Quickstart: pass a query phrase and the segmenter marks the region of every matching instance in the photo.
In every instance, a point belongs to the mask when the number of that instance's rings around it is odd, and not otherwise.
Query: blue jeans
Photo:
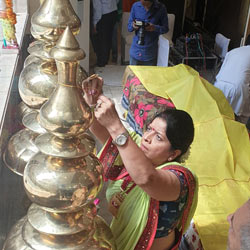
[[[128,64],[133,65],[137,65],[152,66],[156,66],[157,62],[157,58],[153,59],[149,61],[141,61],[137,60],[130,56],[130,63]]]

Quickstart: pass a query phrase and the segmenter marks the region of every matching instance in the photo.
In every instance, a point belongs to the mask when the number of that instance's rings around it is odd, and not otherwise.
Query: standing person
[[[197,192],[198,184],[193,174],[188,169],[177,162],[188,149],[193,140],[194,134],[194,128],[192,118],[184,111],[173,109],[166,110],[155,117],[149,125],[142,137],[134,133],[128,133],[120,120],[112,101],[102,94],[102,86],[103,82],[101,78],[88,78],[83,83],[86,102],[91,106],[96,105],[94,113],[95,117],[90,130],[104,146],[100,154],[100,160],[104,167],[104,178],[110,181],[106,194],[109,205],[109,211],[114,215],[111,226],[118,250],[148,249],[155,250],[162,250],[177,249],[182,234],[190,222],[195,210],[197,202]]]
[[[93,8],[93,22],[94,44],[93,48],[94,47],[97,58],[97,66],[99,67],[103,67],[108,63],[112,42],[112,35],[115,23],[116,23],[117,17],[117,0],[92,0]]]
[[[160,3],[156,0],[141,0],[133,4],[130,15],[128,23],[128,31],[131,32],[136,31],[134,36],[130,51],[130,65],[156,65],[157,61],[158,45],[158,39],[160,34],[167,33],[169,29],[168,26],[168,20],[167,11],[164,5]],[[137,25],[142,21],[142,26]]]
[[[118,29],[120,25],[122,16],[122,0],[118,0],[117,9],[118,14],[117,15],[117,19],[113,30],[112,39],[112,62],[117,63],[118,55]],[[120,38],[119,39],[120,41]]]
[[[232,214],[228,216],[228,221],[230,225],[228,236],[228,250],[250,250],[250,199]]]
[[[250,116],[250,90],[249,92],[250,84],[250,45],[233,49],[227,53],[225,59],[219,72],[216,77],[216,82],[215,80],[214,86],[220,89],[224,94],[233,109],[236,116],[236,120],[246,124],[248,119]]]

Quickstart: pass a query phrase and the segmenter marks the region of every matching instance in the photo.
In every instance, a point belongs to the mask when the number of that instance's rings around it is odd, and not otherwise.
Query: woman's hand
[[[103,79],[96,74],[95,74],[93,75],[92,75],[83,81],[82,86],[84,93],[84,98],[86,102],[89,106],[94,106],[97,102],[98,97],[103,93],[103,89],[102,91],[103,85]]]
[[[123,128],[123,126],[121,122],[118,114],[116,110],[115,105],[112,100],[103,95],[100,95],[97,101],[97,104],[95,110],[95,116],[99,123],[103,126],[111,133],[122,128]]]

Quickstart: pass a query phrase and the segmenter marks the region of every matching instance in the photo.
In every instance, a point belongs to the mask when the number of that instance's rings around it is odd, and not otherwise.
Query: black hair
[[[166,109],[166,110],[157,115],[155,118],[160,118],[166,121],[167,125],[166,130],[166,135],[171,145],[174,150],[178,150],[182,151],[180,156],[186,153],[189,148],[189,147],[193,141],[194,135],[194,128],[193,121],[190,115],[186,112],[182,110],[174,109]]]

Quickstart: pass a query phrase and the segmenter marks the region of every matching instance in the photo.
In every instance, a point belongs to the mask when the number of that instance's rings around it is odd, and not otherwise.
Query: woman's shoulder
[[[185,173],[189,173],[193,175],[192,171],[188,168],[182,164],[177,162],[168,162],[170,163],[166,163],[158,167],[158,168],[166,170],[173,170]]]
[[[189,183],[196,183],[196,185],[198,181],[196,176],[190,169],[183,165],[179,163],[175,162],[171,162],[161,166],[161,169],[165,170],[170,171],[173,173],[180,179],[180,178],[188,182]]]

